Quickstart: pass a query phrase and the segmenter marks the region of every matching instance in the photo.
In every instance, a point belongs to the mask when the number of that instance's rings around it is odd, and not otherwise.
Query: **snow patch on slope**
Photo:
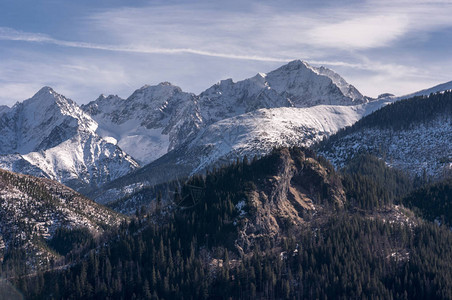
[[[405,130],[399,130],[371,128],[365,128],[354,133],[345,136],[338,141],[334,142],[329,151],[320,153],[338,167],[343,167],[346,161],[358,153],[365,152],[371,153],[380,157],[384,157],[386,162],[397,168],[419,176],[425,171],[427,175],[438,177],[452,171],[452,120],[451,116],[441,116],[432,121],[414,126]]]
[[[26,161],[42,170],[46,174],[48,178],[53,179],[71,186],[84,185],[98,186],[108,181],[113,180],[130,172],[132,168],[138,168],[139,166],[133,159],[116,146],[103,140],[99,137],[93,137],[85,133],[81,133],[72,139],[64,142],[55,147],[42,151],[36,152],[32,152],[22,156]]]

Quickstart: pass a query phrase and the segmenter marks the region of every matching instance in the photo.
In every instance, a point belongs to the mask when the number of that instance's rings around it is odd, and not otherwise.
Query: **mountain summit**
[[[235,83],[230,79],[221,81],[200,94],[200,109],[205,123],[210,124],[220,120],[246,113],[262,108],[295,107],[309,107],[322,104],[335,105],[355,105],[367,102],[367,98],[360,94],[358,90],[348,83],[336,73],[323,67],[315,68],[299,60],[295,60],[267,74],[259,73],[255,76]]]

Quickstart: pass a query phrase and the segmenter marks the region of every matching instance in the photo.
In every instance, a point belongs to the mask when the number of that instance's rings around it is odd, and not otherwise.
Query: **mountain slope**
[[[450,176],[452,165],[452,117],[452,92],[448,91],[428,96],[420,96],[396,102],[390,105],[386,106],[362,119],[350,128],[339,132],[324,143],[320,145],[320,153],[329,159],[335,164],[340,167],[358,153],[363,152],[369,152],[382,158],[389,164],[417,176],[424,174],[438,178]]]
[[[452,191],[452,176],[446,180],[425,186],[420,189],[413,192],[402,199],[401,203],[412,210],[417,214],[421,216],[425,219],[435,223],[439,225],[443,224],[449,227],[452,225],[452,209],[451,205],[452,197],[451,199]]]
[[[24,252],[23,263],[27,263],[29,268],[44,267],[48,266],[51,260],[58,256],[46,245],[52,238],[57,230],[63,228],[72,230],[85,229],[89,231],[91,235],[96,235],[113,226],[117,226],[125,218],[120,215],[95,203],[69,188],[52,180],[13,173],[0,169],[0,252],[2,260],[7,259],[14,253]]]
[[[79,190],[91,188],[123,175],[138,167],[137,163],[121,149],[98,136],[95,132],[98,125],[91,117],[86,114],[72,101],[57,93],[48,87],[44,87],[31,98],[15,105],[0,115],[0,133],[2,137],[0,141],[0,167],[17,172],[46,177],[57,180]]]
[[[9,107],[5,105],[0,105],[0,113],[1,115],[4,111],[5,112],[9,110]]]
[[[309,146],[316,141],[326,137],[343,127],[351,125],[359,119],[363,111],[362,107],[348,106],[317,106],[309,108],[284,108],[262,109],[214,123],[206,128],[192,141],[185,148],[186,157],[178,157],[174,163],[178,164],[191,165],[190,159],[194,159],[195,163],[191,174],[202,171],[217,165],[231,161],[238,157],[245,157],[261,156],[270,152],[272,148],[280,146]]]

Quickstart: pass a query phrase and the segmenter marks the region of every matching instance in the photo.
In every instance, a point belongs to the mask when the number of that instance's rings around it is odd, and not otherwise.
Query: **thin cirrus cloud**
[[[0,27],[0,40],[17,41],[36,43],[51,44],[64,47],[98,50],[117,52],[123,52],[145,54],[192,54],[204,56],[230,59],[259,61],[268,62],[277,62],[286,63],[297,58],[296,57],[288,58],[253,55],[246,55],[227,53],[209,51],[186,48],[156,48],[145,46],[124,46],[68,41],[55,39],[46,35],[38,33],[32,33],[17,31],[10,28]],[[360,69],[365,70],[370,68],[375,69],[375,68],[386,69],[384,66],[371,66],[361,63],[352,63],[340,61],[316,60],[309,60],[311,64],[338,66]],[[87,70],[83,67],[71,66],[71,68],[82,70]]]
[[[279,62],[287,62],[291,60],[287,58],[283,58],[255,55],[245,55],[208,51],[189,48],[167,48],[143,46],[128,46],[114,45],[67,41],[55,39],[46,35],[39,33],[31,33],[18,31],[10,28],[0,27],[0,40],[19,41],[50,44],[66,47],[88,49],[121,52],[137,53],[144,54],[193,54],[205,56],[234,59]]]
[[[246,55],[209,51],[187,48],[156,48],[142,45],[134,46],[123,46],[69,41],[55,39],[44,34],[38,33],[31,33],[18,31],[10,28],[0,27],[0,40],[19,41],[35,43],[51,44],[64,47],[98,50],[117,52],[123,52],[145,54],[192,54],[204,56],[230,59],[259,61],[270,62],[278,62],[285,63],[297,58],[296,57],[288,58],[253,55]],[[369,67],[363,64],[357,63],[351,63],[340,61],[314,60],[309,60],[310,63],[317,64],[348,67],[360,69],[368,69]],[[77,69],[84,70],[83,66]]]

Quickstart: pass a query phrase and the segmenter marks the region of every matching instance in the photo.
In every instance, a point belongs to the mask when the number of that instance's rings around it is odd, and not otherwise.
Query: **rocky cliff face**
[[[310,151],[304,152],[297,148],[293,149],[284,148],[275,151],[267,157],[263,159],[263,163],[275,164],[275,171],[255,183],[256,189],[250,191],[248,200],[249,212],[243,216],[236,245],[239,251],[248,252],[258,243],[270,240],[280,243],[280,238],[290,233],[291,228],[301,228],[314,225],[319,222],[337,209],[341,209],[347,200],[339,177],[331,166],[326,163],[320,163]]]

